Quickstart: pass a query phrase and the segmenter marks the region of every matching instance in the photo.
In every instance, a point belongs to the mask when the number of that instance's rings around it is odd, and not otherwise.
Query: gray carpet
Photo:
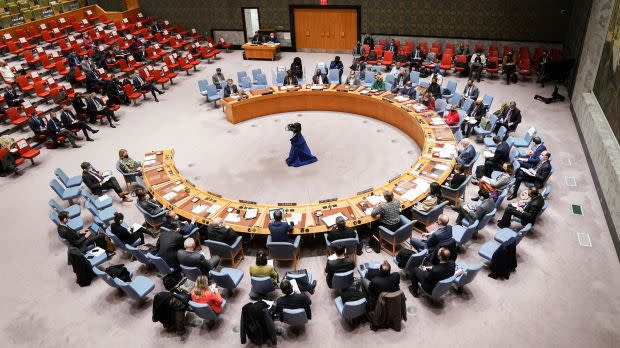
[[[0,319],[1,346],[39,347],[59,347],[131,345],[141,347],[202,346],[206,345],[237,346],[240,309],[247,302],[250,282],[247,273],[215,328],[191,327],[183,338],[167,332],[151,321],[151,299],[142,307],[98,279],[88,288],[80,288],[66,262],[66,249],[57,238],[55,227],[50,221],[47,200],[56,197],[47,184],[55,167],[61,167],[71,175],[79,175],[79,163],[88,160],[101,169],[113,169],[119,147],[125,147],[138,159],[146,150],[174,147],[179,170],[202,187],[238,198],[264,200],[290,199],[315,200],[331,192],[341,196],[383,181],[410,164],[419,149],[398,131],[373,121],[363,124],[365,118],[306,111],[300,119],[296,114],[278,115],[233,126],[225,121],[221,108],[215,109],[199,95],[196,80],[209,77],[220,66],[226,76],[236,76],[236,70],[259,67],[269,72],[278,65],[288,65],[296,54],[301,56],[307,69],[319,61],[330,61],[331,55],[287,52],[276,62],[243,62],[240,52],[231,52],[211,65],[203,63],[191,77],[180,76],[159,102],[143,101],[139,107],[123,107],[118,113],[121,120],[118,129],[101,128],[94,141],[79,149],[42,150],[36,166],[25,168],[21,177],[0,178],[0,193],[4,242],[0,245],[3,313]],[[405,289],[410,282],[403,280],[409,315],[402,332],[371,331],[367,323],[353,328],[339,319],[333,300],[335,294],[326,287],[322,271],[325,261],[320,240],[305,239],[300,266],[312,271],[319,284],[312,298],[313,319],[299,335],[289,330],[279,341],[279,346],[331,347],[336,346],[427,346],[602,347],[617,347],[620,341],[617,319],[620,313],[620,268],[567,103],[545,104],[533,100],[533,94],[551,95],[552,87],[542,88],[530,81],[508,86],[501,80],[487,79],[480,84],[481,92],[495,96],[493,111],[504,101],[515,99],[524,116],[517,133],[521,136],[532,124],[539,128],[554,158],[555,172],[549,181],[553,187],[549,207],[532,234],[518,246],[518,269],[506,282],[490,279],[486,267],[463,294],[449,293],[441,305],[432,305],[425,298],[415,299]],[[282,165],[289,136],[283,129],[288,120],[303,120],[305,136],[320,162],[306,168],[288,169]],[[471,264],[482,260],[476,253],[480,245],[492,238],[497,229],[492,221],[458,258]],[[157,282],[155,293],[163,288],[158,277],[120,253],[107,264],[124,263]],[[126,222],[143,221],[132,203],[116,203],[115,207],[126,214]],[[579,247],[577,232],[589,233],[593,247]],[[358,261],[392,259],[385,254],[365,253]],[[570,203],[582,204],[584,216],[571,215]],[[239,267],[245,271],[255,258],[249,255]],[[566,187],[565,176],[576,178],[577,187]],[[88,224],[93,218],[84,208],[82,214]],[[462,90],[465,79],[454,77]],[[473,185],[466,195],[472,198]],[[279,267],[281,275],[289,268]]]

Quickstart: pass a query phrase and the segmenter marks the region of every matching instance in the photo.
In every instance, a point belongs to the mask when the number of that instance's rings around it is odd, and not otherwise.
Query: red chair
[[[86,79],[86,77],[84,73],[82,72],[80,68],[76,66],[74,69],[74,74],[76,82],[81,83]]]
[[[99,19],[100,18],[91,11],[92,10],[87,10],[86,12],[85,10],[86,17],[87,17],[89,21],[94,22],[98,21]]]
[[[35,108],[29,101],[25,101],[22,105],[23,110],[25,114],[29,117],[31,117],[36,114],[36,115],[40,115],[44,113],[44,112]]]
[[[444,54],[448,53],[450,53],[446,51],[451,50],[452,52],[452,54],[454,54],[455,48],[455,44],[451,43],[448,43],[444,48]]]
[[[127,62],[123,59],[119,59],[117,62],[119,67],[123,73],[130,73],[134,71],[135,69],[134,67],[128,66]]]
[[[532,73],[530,63],[530,59],[528,58],[520,58],[518,62],[518,71],[519,75],[523,77],[524,81],[526,76],[531,76]]]
[[[140,30],[140,34],[145,40],[149,40],[149,41],[153,39],[154,37],[147,28],[144,28]]]
[[[433,49],[434,48],[438,50],[438,53],[441,49],[440,43],[436,42],[432,42],[431,45],[431,49]]]
[[[112,20],[108,19],[105,13],[102,13],[100,17],[101,24],[102,23],[106,25],[110,24],[111,22],[112,24]]]
[[[92,29],[87,32],[88,35],[93,41],[94,42],[98,44],[103,41],[103,38],[98,30],[97,30]]]
[[[167,67],[172,71],[179,69],[179,64],[177,63],[172,55],[169,55],[164,58],[164,61]]]
[[[454,49],[452,48],[445,48],[443,54],[444,55],[449,55],[454,56]]]
[[[51,62],[48,55],[45,53],[39,53],[39,56],[41,64],[46,70],[51,70],[55,68],[55,63]]]
[[[62,60],[60,61],[56,61],[55,63],[55,67],[58,73],[63,76],[67,75],[70,71],[64,64]]]
[[[47,99],[50,95],[50,91],[47,89],[45,81],[36,81],[34,84],[34,89],[36,94],[41,98]]]
[[[10,53],[17,55],[21,54],[24,50],[24,49],[19,47],[15,41],[11,40],[6,40],[5,42],[7,47],[8,47]]]
[[[184,57],[178,57],[178,60],[177,60],[181,70],[187,71],[185,72],[187,73],[185,74],[190,75],[189,70],[193,68],[196,70],[195,66],[194,66],[187,61]]]
[[[163,75],[161,71],[157,70],[153,70],[152,72],[155,80],[158,84],[161,84],[163,90],[164,88],[165,90],[165,83],[171,81],[171,79],[170,78]]]
[[[508,52],[513,51],[514,53],[512,46],[510,45],[505,45],[502,50],[501,55],[502,57],[507,55]]]
[[[550,51],[549,55],[552,62],[558,62],[563,60],[563,54],[561,50],[559,49],[552,48]]]
[[[225,41],[224,38],[220,37],[220,39],[219,39],[221,47],[224,48],[228,53],[230,50],[230,46],[231,48],[232,44]]]
[[[42,36],[40,30],[34,26],[29,26],[27,30],[28,33],[31,39],[35,40],[35,42],[39,42],[42,38]]]
[[[173,79],[174,78],[178,76],[178,73],[175,72],[170,70],[167,66],[163,66],[165,67],[162,67],[162,74],[166,77],[170,79],[171,84],[174,84]]]
[[[34,85],[29,82],[27,76],[28,75],[20,75],[22,76],[17,76],[15,80],[17,83],[21,91],[25,93],[29,93],[33,91],[34,87]]]
[[[383,47],[381,45],[377,45],[376,47],[375,45],[374,51],[375,51],[377,55],[377,59],[381,59],[382,55],[383,57],[384,50],[383,52]]]
[[[139,62],[131,55],[130,54],[127,58],[127,62],[129,66],[133,67],[135,69],[139,68],[145,65],[145,63],[143,62]]]
[[[381,64],[382,65],[386,66],[386,71],[393,63],[393,52],[391,51],[385,51],[383,57]]]
[[[211,58],[215,57],[215,54],[206,47],[205,46],[201,46],[200,49],[202,57],[202,58],[207,59],[207,63],[211,63]]]
[[[114,25],[116,29],[117,32],[122,32],[128,29],[124,22],[120,20],[116,20],[115,22],[114,20]]]
[[[427,50],[428,52],[427,43],[424,41],[420,41],[419,44],[420,49],[424,55],[425,53],[426,55]]]
[[[453,55],[451,54],[443,54],[442,57],[440,64],[440,69],[443,70],[445,75],[451,68],[452,66],[452,61]]]
[[[520,59],[525,58],[529,59],[530,58],[529,49],[528,47],[520,47],[518,53],[519,60]]]
[[[492,56],[499,57],[499,51],[497,47],[498,46],[491,45],[489,48],[489,52],[488,56],[490,57]]]
[[[31,50],[26,50],[24,51],[23,52],[23,56],[27,63],[32,66],[36,66],[36,64],[40,62],[40,58],[34,56]]]
[[[71,28],[71,25],[65,18],[61,17],[58,20],[58,29],[65,31],[66,31]]]
[[[156,41],[161,45],[165,45],[169,43],[170,39],[169,37],[165,37],[160,33],[156,33],[155,36]]]
[[[184,36],[188,34],[188,30],[187,30],[180,24],[178,24],[175,31],[180,35]]]
[[[17,107],[11,107],[5,110],[7,111],[5,112],[9,119],[11,123],[23,129],[24,126],[28,124],[28,122],[29,118],[27,117],[21,116],[21,115]]]
[[[195,28],[192,28],[190,32],[192,33],[190,35],[196,42],[204,40],[204,37],[198,34]]]
[[[156,61],[160,59],[162,57],[156,53],[153,47],[149,46],[145,51],[146,55],[146,58],[152,61]]]
[[[134,102],[134,105],[137,105],[137,101],[136,101],[142,94],[138,92],[136,92],[134,86],[130,84],[127,84],[123,86],[123,91],[124,89],[125,94],[128,98]]]
[[[40,150],[36,149],[33,149],[26,139],[23,139],[23,138],[16,141],[16,146],[22,158],[31,160],[32,165],[35,165],[34,158],[38,156],[40,154]]]
[[[434,52],[436,55],[437,56],[439,55],[440,51],[441,50],[437,47],[431,47],[430,52]]]
[[[200,64],[200,59],[195,58],[195,56],[193,54],[189,53],[185,56],[185,59],[187,59],[188,63],[192,65],[196,71],[196,66]]]
[[[64,40],[58,40],[57,43],[59,46],[63,54],[67,54],[69,52],[73,51],[73,48]]]
[[[217,58],[217,54],[221,53],[221,50],[219,50],[215,47],[213,43],[208,42],[207,45],[210,51],[212,51],[216,56],[216,60]]]
[[[141,68],[138,72],[144,80],[150,83],[154,81],[154,77],[150,75],[149,70],[150,69],[145,68]]]
[[[455,65],[455,72],[461,72],[465,70],[466,69],[465,67],[467,64],[467,56],[465,55],[457,55]]]
[[[487,67],[485,68],[486,72],[490,73],[491,74],[497,74],[499,71],[499,60],[497,56],[489,56],[489,57],[487,60]],[[491,62],[492,65],[494,62],[495,66],[496,67],[489,67]]]
[[[485,51],[485,49],[483,45],[481,44],[476,44],[474,50],[473,54],[474,53],[475,53],[479,50],[481,50],[483,54]]]

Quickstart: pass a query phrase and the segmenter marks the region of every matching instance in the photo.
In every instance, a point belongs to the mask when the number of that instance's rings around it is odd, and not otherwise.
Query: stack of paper
[[[155,164],[157,162],[154,160],[146,160],[143,162],[143,166],[147,166]]]
[[[448,167],[450,166],[443,164],[436,164],[434,167],[434,169],[442,171],[444,171],[450,168]]]
[[[312,85],[311,90],[323,90],[324,88],[324,86],[322,85]]]
[[[399,102],[404,102],[410,99],[406,96],[402,96],[398,95],[400,96],[396,96],[394,99]]]
[[[192,209],[192,213],[196,214],[200,214],[205,211],[208,207],[209,206],[202,205],[198,205]]]
[[[414,107],[413,108],[418,112],[422,112],[422,111],[426,110],[426,106],[425,106],[422,104],[416,104],[412,106]]]
[[[401,197],[406,200],[411,201],[415,200],[417,197],[426,192],[429,188],[430,184],[424,180],[420,179],[417,179],[413,181],[416,185],[416,187],[414,188],[409,190],[404,194]]]
[[[366,199],[370,204],[374,206],[380,203],[386,202],[383,196],[379,195],[373,195],[366,198]]]
[[[167,194],[163,196],[163,198],[169,201],[173,198],[177,196],[177,193],[175,192],[171,192],[167,193]]]
[[[239,222],[240,220],[240,218],[238,214],[234,213],[228,213],[224,220],[227,222]]]
[[[105,194],[101,196],[97,199],[101,202],[102,202],[108,199],[110,197],[106,194]]]
[[[368,216],[370,216],[373,210],[372,206],[371,208],[369,208],[365,209],[364,213]]]
[[[299,225],[302,219],[302,214],[300,213],[292,213],[290,217],[288,219],[289,222],[294,222],[292,223],[296,226]]]
[[[445,121],[441,118],[439,117],[433,117],[432,119],[431,117],[430,124],[433,125],[445,125]]]
[[[185,189],[186,186],[184,184],[180,184],[176,186],[172,189],[174,190],[172,191],[179,192],[184,189]]]
[[[331,227],[331,226],[335,225],[336,218],[341,217],[346,221],[347,219],[347,217],[343,214],[340,212],[337,213],[329,216],[323,217],[321,219],[322,221],[326,226]]]
[[[258,211],[257,209],[253,208],[247,210],[244,216],[245,219],[252,219],[256,218]]]
[[[494,156],[494,153],[490,151],[486,150],[484,150],[483,155],[485,158],[489,158]]]
[[[218,209],[219,211],[220,206],[216,204],[212,205],[212,206],[208,208],[207,213],[211,214],[217,211]]]

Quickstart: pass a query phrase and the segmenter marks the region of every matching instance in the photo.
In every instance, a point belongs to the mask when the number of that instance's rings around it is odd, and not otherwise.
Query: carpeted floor
[[[118,129],[103,127],[92,142],[79,149],[43,150],[34,167],[26,168],[20,177],[0,178],[3,241],[1,245],[3,286],[0,292],[4,309],[0,321],[2,347],[59,347],[128,345],[143,347],[202,346],[207,345],[238,346],[240,309],[247,302],[250,282],[247,273],[215,328],[193,327],[181,338],[151,321],[151,300],[140,306],[97,279],[90,287],[80,288],[66,262],[66,248],[58,241],[55,227],[50,221],[47,200],[55,197],[48,185],[55,167],[61,167],[71,175],[79,175],[79,163],[90,160],[99,169],[113,169],[119,147],[126,147],[136,159],[147,150],[174,147],[179,170],[201,186],[245,199],[276,200],[280,197],[315,200],[330,192],[346,194],[381,181],[410,164],[419,151],[414,143],[392,127],[362,118],[318,112],[278,115],[233,126],[225,121],[221,108],[215,109],[199,95],[196,80],[210,77],[218,66],[226,76],[236,76],[236,71],[260,67],[269,72],[278,65],[288,65],[297,54],[309,69],[318,61],[330,61],[331,55],[287,52],[276,62],[243,62],[240,52],[231,52],[212,64],[203,63],[191,77],[180,76],[159,102],[143,101],[139,107],[123,107],[118,113],[121,120]],[[553,157],[556,170],[549,182],[553,185],[549,207],[532,233],[518,246],[518,270],[506,281],[492,280],[486,267],[461,295],[451,291],[441,305],[434,305],[424,298],[415,299],[405,290],[410,282],[403,279],[400,286],[406,292],[408,317],[402,332],[386,331],[372,332],[367,324],[352,327],[340,320],[333,302],[335,294],[327,288],[322,271],[325,261],[321,238],[303,240],[301,267],[311,271],[320,284],[312,298],[313,318],[299,335],[289,330],[278,342],[283,347],[298,345],[313,347],[430,345],[542,347],[617,347],[620,343],[620,330],[616,321],[620,313],[620,268],[567,103],[545,104],[533,100],[533,94],[551,95],[553,85],[543,89],[531,81],[508,86],[503,81],[490,79],[480,83],[481,93],[495,96],[493,111],[501,101],[515,100],[524,117],[517,133],[521,136],[532,124],[540,130]],[[280,165],[288,148],[288,136],[283,126],[291,120],[303,120],[304,133],[320,162],[296,172]],[[497,227],[492,222],[459,256],[459,260],[472,264],[482,260],[476,253],[481,244],[492,239]],[[119,253],[108,264],[124,263],[156,282],[155,293],[164,287],[157,276]],[[129,223],[143,221],[133,204],[114,202]],[[245,271],[254,260],[253,253],[265,241],[257,238],[247,245],[249,256],[238,266]],[[392,259],[385,254],[365,253],[358,261]],[[593,247],[580,247],[576,233],[588,233]],[[571,215],[570,203],[583,205],[584,216]],[[356,178],[350,182],[335,175],[341,171]],[[575,177],[577,187],[567,187],[565,177]],[[92,218],[85,208],[81,213],[88,224]],[[460,92],[466,80],[448,75],[458,81]],[[472,185],[466,196],[471,197],[475,190]],[[289,268],[277,267],[281,275]]]

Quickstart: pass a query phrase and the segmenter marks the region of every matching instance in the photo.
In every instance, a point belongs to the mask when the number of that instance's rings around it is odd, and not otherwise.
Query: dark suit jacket
[[[468,164],[472,161],[476,154],[475,148],[471,144],[464,149],[462,150],[457,159],[457,162],[460,163],[464,164]]]
[[[4,98],[6,102],[6,104],[10,107],[16,106],[22,103],[16,101],[21,100],[15,92],[13,92],[9,87],[4,94]]]
[[[538,185],[537,186],[537,187],[541,187],[545,180],[547,179],[551,172],[551,165],[550,161],[545,161],[537,171],[535,177],[531,181]]]
[[[353,259],[348,257],[344,257],[346,258],[332,260],[328,260],[325,268],[326,276],[326,281],[329,287],[333,286],[332,285],[332,280],[334,273],[346,272],[355,269],[355,263]]]
[[[72,100],[72,104],[77,113],[81,114],[86,113],[86,107],[87,109],[86,103],[85,103],[83,98],[82,97],[78,98],[77,97]]]
[[[517,126],[521,122],[522,118],[520,110],[517,108],[515,108],[512,113],[511,118],[511,122],[514,124],[510,127],[507,127],[508,131],[512,131],[516,130]],[[505,109],[500,118],[499,122],[507,124],[509,122],[508,117],[509,108],[505,108]]]
[[[477,86],[473,85],[472,84],[472,88],[469,98],[475,100],[478,98],[479,94],[479,90]],[[463,91],[463,96],[465,96],[469,88],[470,87],[466,85]]]
[[[198,252],[189,252],[185,250],[178,250],[177,257],[179,264],[189,267],[196,267],[200,269],[201,273],[206,274],[210,271],[210,266],[207,260],[204,255]]]
[[[224,243],[230,245],[235,242],[237,238],[237,234],[229,227],[221,225],[218,226],[214,224],[210,224],[207,228],[208,239]]]
[[[544,198],[540,195],[534,198],[525,206],[523,214],[521,216],[521,221],[524,226],[528,223],[534,223],[535,219],[540,213],[544,205]]]
[[[415,87],[407,88],[409,87],[404,87],[400,89],[397,92],[403,95],[407,95],[410,99],[416,99],[416,95],[417,93]]]
[[[70,128],[73,122],[77,120],[76,116],[75,116],[71,110],[66,110],[61,113],[61,121],[65,128]]]
[[[509,162],[510,150],[511,148],[506,141],[502,141],[497,147],[493,156],[492,160],[495,164],[499,166],[506,162]]]
[[[83,252],[85,252],[87,247],[85,244],[86,238],[78,232],[68,227],[60,224],[57,228],[58,233],[60,237],[67,240],[69,244],[79,249]]]
[[[335,227],[329,232],[328,233],[327,238],[330,243],[336,240],[351,238],[355,238],[357,235],[354,229],[350,227],[345,227],[345,229],[341,230],[336,227]]]
[[[330,83],[329,82],[329,80],[325,74],[321,74],[321,77],[324,84]],[[315,74],[312,78],[312,82],[315,84],[319,84],[319,77],[316,75]]]
[[[100,104],[102,108],[105,108],[106,104],[100,99],[95,97],[96,98],[86,98],[86,106],[87,106],[86,110],[91,113],[94,113],[98,111],[94,101],[95,99]]]
[[[432,266],[432,270],[426,271],[425,276],[421,281],[421,284],[425,292],[431,293],[438,282],[451,276],[455,274],[455,263],[452,261],[447,261],[449,262],[442,263]]]
[[[101,193],[101,183],[98,178],[94,176],[94,175],[87,171],[83,171],[82,174],[82,178],[84,183],[89,189],[93,194],[98,195]]]
[[[546,150],[546,146],[543,144],[541,144],[528,156],[526,161],[524,161],[532,166],[535,166],[540,161],[540,157],[542,153],[542,152]]]
[[[29,118],[28,122],[29,126],[33,131],[35,134],[40,133],[45,133],[45,132],[47,128],[46,122],[44,118],[40,116],[33,116]]]
[[[377,276],[373,277],[370,283],[368,290],[368,301],[367,308],[375,308],[377,299],[382,292],[392,292],[400,290],[400,274],[396,272],[392,272],[388,277],[381,276]]]
[[[298,83],[298,81],[296,77],[294,76],[290,77],[286,76],[284,80],[283,85],[297,85]]]
[[[310,298],[305,294],[294,293],[290,295],[285,295],[279,298],[274,302],[274,306],[272,309],[272,314],[281,315],[283,309],[293,309],[304,308],[309,321],[312,317],[311,308],[310,309],[311,302]]]
[[[475,117],[476,120],[480,121],[482,117],[486,114],[486,107],[481,103],[477,108],[475,107],[479,104],[473,103],[472,103],[468,111],[467,115],[471,117]]]
[[[111,231],[111,232],[119,238],[123,243],[131,245],[139,239],[140,238],[134,235],[126,228],[120,224],[118,223],[113,223],[110,225]]]
[[[289,224],[283,221],[277,222],[273,221],[268,226],[272,238],[272,242],[289,242],[288,233],[292,231],[293,227]]]
[[[50,118],[50,119],[47,123],[47,130],[51,133],[55,134],[59,132],[64,128],[60,120],[54,118]]]
[[[438,229],[429,236],[426,243],[428,249],[434,249],[440,243],[449,241],[452,237],[452,226],[448,225]]]
[[[466,179],[467,176],[464,174],[454,174],[452,177],[452,178],[449,183],[449,187],[453,189],[455,189],[459,187]]]
[[[165,260],[170,267],[177,269],[179,269],[179,261],[177,257],[177,252],[185,247],[183,245],[184,240],[182,236],[178,233],[174,231],[170,231],[162,230],[159,238],[156,244],[155,251],[156,249],[156,255],[160,257]]]
[[[229,86],[227,83],[224,87],[224,97],[228,97],[232,94],[234,93],[238,93],[238,89],[236,85]]]
[[[363,43],[365,45],[369,45],[370,50],[372,51],[374,48],[374,39],[371,37],[369,36],[364,38]]]
[[[406,88],[406,84],[410,79],[410,75],[408,74],[403,75],[399,74],[398,74],[394,81],[394,87],[395,85],[397,89],[400,84],[401,79],[402,81],[403,89]]]
[[[152,215],[156,215],[160,213],[163,209],[159,204],[154,202],[154,201],[147,199],[141,201],[137,201],[141,208],[148,212],[148,213]]]

